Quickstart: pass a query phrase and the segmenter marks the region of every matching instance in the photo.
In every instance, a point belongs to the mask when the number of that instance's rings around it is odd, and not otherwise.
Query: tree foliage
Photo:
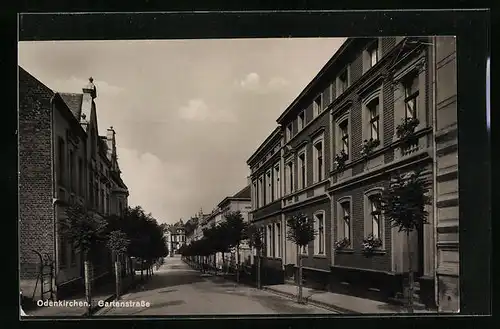
[[[125,254],[127,251],[130,241],[125,233],[120,230],[111,231],[108,237],[107,246],[107,247],[114,252],[119,255]]]
[[[402,175],[398,174],[392,178],[389,187],[379,198],[381,212],[384,214],[386,220],[390,222],[392,227],[398,227],[400,232],[403,231],[408,233],[416,229],[420,229],[422,225],[427,223],[428,213],[426,210],[426,205],[431,204],[431,199],[428,193],[430,189],[431,183],[423,169],[418,169],[417,171],[409,172]]]
[[[91,253],[96,250],[101,243],[106,241],[106,232],[107,222],[97,217],[93,212],[89,212],[85,207],[78,205],[71,205],[66,208],[66,216],[62,216],[59,223],[61,234],[68,238],[76,249],[84,254]]]
[[[300,247],[307,246],[310,242],[314,240],[317,233],[314,227],[314,220],[309,218],[303,214],[301,213],[291,217],[287,221],[287,228],[288,226],[287,235],[287,239]]]
[[[160,257],[164,257],[168,254],[168,250],[165,239],[164,234],[165,225],[159,225],[154,217],[150,214],[146,214],[144,210],[139,206],[127,209],[122,217],[112,216],[108,217],[108,230],[109,234],[114,231],[120,231],[124,233],[129,241],[127,248],[127,255],[148,260],[152,260]]]
[[[258,251],[260,251],[263,247],[263,233],[261,229],[254,225],[249,225],[246,230],[245,235],[247,239],[248,237],[249,243],[250,248],[254,248]]]

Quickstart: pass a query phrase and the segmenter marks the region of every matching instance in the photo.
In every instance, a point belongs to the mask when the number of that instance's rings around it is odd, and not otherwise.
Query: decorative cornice
[[[343,112],[343,111],[351,106],[352,106],[353,102],[351,99],[347,99],[349,100],[346,100],[338,106],[337,107],[332,109],[330,113],[333,116],[337,115],[339,113]]]
[[[320,134],[324,132],[325,130],[325,126],[320,126],[320,127],[308,135],[308,136],[311,140],[318,136]]]
[[[359,88],[357,92],[359,100],[360,99],[361,99],[368,95],[369,93],[373,91],[377,88],[379,84],[381,85],[384,80],[386,80],[385,76],[383,75],[376,75],[371,79],[367,81],[361,86]]]

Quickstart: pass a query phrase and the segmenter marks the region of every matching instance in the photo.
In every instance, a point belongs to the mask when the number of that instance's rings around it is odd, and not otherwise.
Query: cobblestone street
[[[309,305],[299,305],[293,300],[264,291],[242,285],[237,285],[221,278],[202,274],[189,268],[179,257],[167,258],[167,262],[158,270],[147,284],[122,297],[121,301],[150,302],[150,307],[106,307],[97,312],[95,316],[130,315],[177,315],[258,314],[332,314],[332,312],[324,309]]]

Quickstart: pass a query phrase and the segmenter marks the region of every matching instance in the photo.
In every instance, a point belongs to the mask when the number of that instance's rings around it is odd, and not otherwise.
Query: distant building
[[[169,233],[169,245],[168,247],[170,255],[179,254],[179,248],[186,243],[186,239],[184,225],[184,224],[181,218],[177,223],[170,225],[168,229]]]
[[[94,101],[97,96],[97,90],[91,78],[80,94],[61,93],[53,91],[19,66],[19,169],[20,287],[24,296],[37,299],[49,298],[49,295],[41,296],[40,285],[40,260],[37,253],[49,258],[54,267],[52,285],[56,298],[61,298],[83,288],[83,260],[68,239],[59,232],[57,222],[66,216],[66,210],[69,205],[80,204],[97,217],[122,213],[127,206],[128,190],[121,177],[116,150],[116,134],[113,128],[109,128],[104,136],[100,136],[98,131],[96,105]],[[94,279],[97,284],[111,274],[112,265],[109,252],[105,246],[101,246],[103,253],[97,253],[92,260],[94,267]]]

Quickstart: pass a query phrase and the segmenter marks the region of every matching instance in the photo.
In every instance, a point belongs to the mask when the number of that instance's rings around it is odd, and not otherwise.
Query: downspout
[[[432,62],[431,66],[432,78],[432,126],[433,136],[432,141],[433,163],[433,215],[434,229],[433,227],[434,249],[434,297],[435,305],[439,306],[438,289],[438,281],[437,277],[438,263],[437,232],[438,215],[437,208],[437,172],[438,168],[437,163],[437,145],[436,141],[437,123],[437,104],[436,100],[437,90],[437,84],[436,75],[437,71],[436,54],[436,37],[432,36]]]
[[[58,242],[57,244],[58,238],[57,219],[56,210],[57,212],[56,204],[57,200],[56,187],[55,167],[54,163],[55,155],[54,138],[55,140],[54,118],[55,120],[54,111],[54,105],[55,93],[50,99],[51,121],[51,144],[51,165],[52,187],[52,195],[53,217],[53,229],[54,237],[53,244],[54,256],[53,260],[54,268],[53,283],[54,293],[57,297],[57,292],[56,279],[58,272]]]

